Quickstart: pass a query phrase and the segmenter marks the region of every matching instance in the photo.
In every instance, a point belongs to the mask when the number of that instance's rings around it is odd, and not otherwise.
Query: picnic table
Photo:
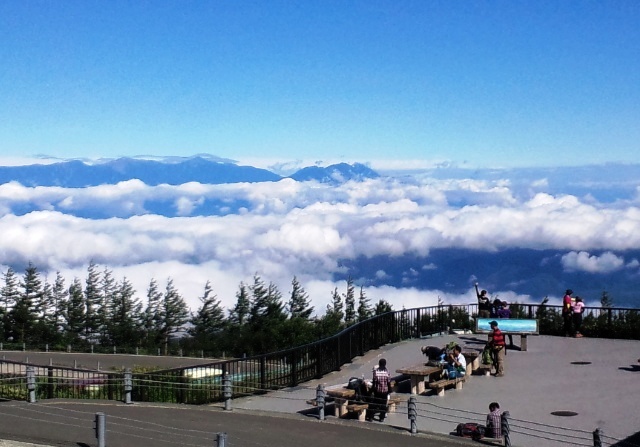
[[[341,417],[347,414],[348,410],[349,400],[355,398],[355,390],[342,387],[338,388],[330,388],[326,389],[326,395],[334,399],[334,415],[337,417]]]
[[[413,366],[396,369],[397,373],[408,375],[410,376],[411,384],[411,394],[421,394],[425,392],[426,388],[425,383],[428,383],[431,379],[431,375],[442,372],[442,366],[438,365],[437,366],[421,363]]]

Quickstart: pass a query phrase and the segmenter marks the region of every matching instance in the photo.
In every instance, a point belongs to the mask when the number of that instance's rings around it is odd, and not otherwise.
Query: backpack
[[[468,423],[461,423],[457,425],[456,430],[457,435],[462,437],[471,438],[474,440],[479,440],[484,437],[485,427],[477,423],[466,422]]]
[[[493,363],[492,357],[491,355],[491,351],[487,346],[482,352],[482,364],[489,365]]]

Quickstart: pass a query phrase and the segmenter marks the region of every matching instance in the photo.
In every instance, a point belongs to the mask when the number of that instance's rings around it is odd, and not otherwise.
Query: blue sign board
[[[531,334],[538,334],[538,319],[509,319],[487,318],[476,318],[476,328],[475,332],[491,332],[490,322],[495,320],[498,324],[498,328],[503,332]]]

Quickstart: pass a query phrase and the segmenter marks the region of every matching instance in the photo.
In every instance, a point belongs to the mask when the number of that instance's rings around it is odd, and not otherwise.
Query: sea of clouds
[[[233,306],[240,281],[250,284],[255,273],[278,286],[286,299],[294,274],[307,291],[318,314],[322,314],[336,286],[343,293],[345,282],[334,278],[347,273],[343,261],[383,256],[390,260],[408,255],[428,260],[432,250],[453,249],[481,250],[489,253],[511,248],[559,251],[563,270],[593,274],[624,270],[640,278],[640,262],[624,254],[640,248],[640,189],[637,185],[625,199],[599,201],[588,193],[582,197],[551,190],[545,177],[523,183],[509,179],[437,178],[413,175],[404,177],[387,177],[335,185],[284,179],[275,183],[195,184],[149,186],[137,180],[86,188],[26,187],[14,182],[0,185],[0,261],[3,274],[9,266],[25,266],[31,261],[50,282],[60,270],[69,285],[74,276],[84,280],[90,260],[114,272],[115,279],[128,278],[143,300],[151,277],[163,286],[170,277],[192,309],[196,308],[208,280],[225,308]],[[448,303],[474,302],[473,283],[479,279],[473,274],[467,275],[455,294],[445,290],[393,286],[380,283],[391,271],[382,264],[375,274],[375,286],[365,278],[354,278],[373,302],[384,298],[397,309]],[[490,291],[511,302],[532,302],[532,297],[506,289]],[[426,260],[422,270],[437,270],[439,266]],[[556,303],[563,290],[549,296]],[[405,274],[420,275],[420,269]]]

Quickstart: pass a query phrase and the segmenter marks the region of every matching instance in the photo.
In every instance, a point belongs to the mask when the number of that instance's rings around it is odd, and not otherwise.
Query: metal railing
[[[447,333],[455,320],[455,329],[473,329],[473,318],[477,312],[477,304],[445,305],[400,310],[379,315],[348,327],[335,335],[313,343],[277,352],[236,359],[220,360],[195,366],[131,374],[131,397],[136,402],[165,402],[191,404],[204,404],[224,400],[223,375],[228,375],[234,384],[233,393],[235,397],[295,386],[337,370],[357,357],[387,344],[431,334]],[[2,360],[0,364],[0,397],[15,399],[26,399],[26,366],[35,366],[38,399],[62,398],[123,400],[124,372],[109,372],[49,365],[45,366]],[[639,338],[640,310],[628,308],[590,308],[585,308],[583,328],[585,335],[612,338]],[[540,334],[557,335],[562,331],[561,306],[528,304],[511,304],[513,318],[536,318],[540,320]]]

